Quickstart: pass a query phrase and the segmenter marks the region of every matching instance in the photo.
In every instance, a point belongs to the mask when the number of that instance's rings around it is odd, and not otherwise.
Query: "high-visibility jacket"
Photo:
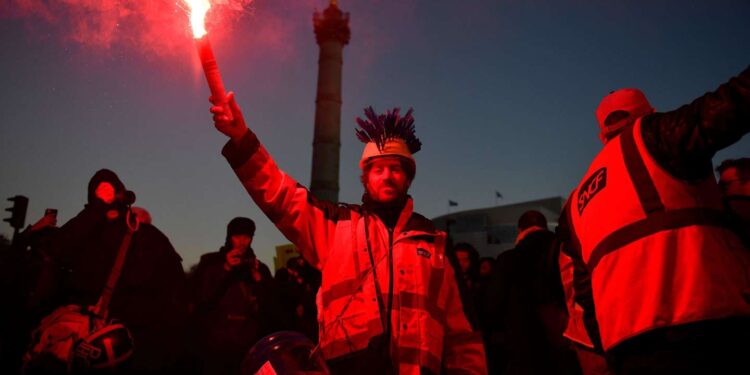
[[[562,210],[558,223],[557,233],[559,242],[558,263],[568,316],[563,336],[578,344],[597,351],[601,350],[598,331],[595,320],[592,303],[588,303],[580,300],[581,296],[590,296],[590,288],[582,292],[581,284],[585,288],[590,286],[590,276],[583,262],[573,259],[578,254],[571,254],[577,251],[580,255],[580,250],[571,247],[570,228],[568,212],[572,201],[569,196]],[[570,197],[574,196],[575,189]],[[584,305],[589,308],[584,310]]]
[[[603,348],[608,350],[624,340],[653,329],[697,321],[737,316],[750,316],[750,260],[737,235],[729,229],[716,180],[710,176],[702,181],[688,182],[673,177],[649,155],[641,135],[640,118],[617,137],[609,141],[591,164],[582,182],[571,197],[568,218],[579,258],[585,265],[591,276],[591,290]]]
[[[322,271],[322,284],[317,296],[320,346],[325,359],[332,359],[366,349],[370,340],[382,334],[387,320],[379,302],[376,283],[380,286],[381,298],[392,305],[390,316],[391,338],[390,355],[400,374],[419,374],[426,370],[439,375],[444,368],[448,373],[487,374],[484,349],[479,332],[473,331],[464,314],[453,270],[445,254],[445,234],[435,229],[431,221],[412,211],[413,205],[410,197],[391,233],[377,216],[358,205],[337,204],[316,200],[309,191],[279,169],[266,150],[251,131],[238,144],[228,143],[222,152],[254,201],[309,262]],[[389,274],[387,265],[389,251],[392,255],[393,296],[387,295]]]
[[[558,258],[562,283],[568,315],[567,323],[563,335],[570,340],[592,349],[595,347],[594,343],[586,329],[584,318],[584,311],[582,306],[575,301],[574,276],[574,263],[572,258],[563,251],[560,251]]]

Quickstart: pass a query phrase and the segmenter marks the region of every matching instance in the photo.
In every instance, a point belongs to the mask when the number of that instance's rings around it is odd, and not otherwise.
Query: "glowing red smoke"
[[[114,46],[134,47],[140,53],[160,56],[185,53],[186,44],[193,42],[186,7],[181,0],[5,0],[0,9],[0,18],[23,19],[32,30],[41,29],[40,25],[50,25],[56,35],[67,41],[73,41],[86,47],[107,50]],[[220,22],[223,29],[227,28],[246,11],[253,0],[210,0],[214,7],[207,20],[208,29]]]

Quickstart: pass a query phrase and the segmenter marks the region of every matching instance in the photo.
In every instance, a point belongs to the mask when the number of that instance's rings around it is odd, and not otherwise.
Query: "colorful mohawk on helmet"
[[[383,151],[389,141],[396,140],[402,140],[407,147],[410,154],[418,152],[421,148],[421,143],[415,134],[414,119],[412,115],[413,109],[410,108],[404,116],[400,116],[400,108],[395,108],[392,110],[388,110],[385,114],[377,115],[372,106],[363,109],[367,120],[358,117],[356,121],[361,129],[356,129],[357,138],[364,143],[374,142],[379,151]]]
[[[389,156],[397,156],[406,159],[411,166],[412,171],[415,171],[416,166],[412,155],[421,149],[421,143],[415,134],[414,120],[411,107],[402,118],[397,107],[378,116],[371,106],[363,110],[367,119],[357,118],[356,121],[361,129],[356,129],[357,138],[366,144],[360,162],[360,167],[363,171],[368,161],[376,157]]]

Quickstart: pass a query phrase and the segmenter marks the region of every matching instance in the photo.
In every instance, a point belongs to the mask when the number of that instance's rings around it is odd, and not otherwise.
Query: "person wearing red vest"
[[[583,375],[611,375],[612,373],[607,363],[600,345],[596,346],[591,336],[598,337],[596,321],[592,311],[585,311],[579,301],[579,296],[576,292],[576,284],[584,288],[583,293],[579,288],[578,293],[585,294],[591,292],[585,289],[589,287],[587,271],[583,262],[574,262],[571,253],[572,249],[569,242],[568,225],[566,221],[567,216],[565,213],[569,210],[570,198],[562,210],[562,214],[558,221],[557,233],[560,240],[558,256],[558,263],[562,287],[564,293],[567,312],[567,322],[564,329],[563,335],[572,345],[576,352]],[[589,330],[593,330],[593,334],[589,334]]]
[[[604,146],[569,199],[561,221],[566,227],[567,253],[573,261],[575,298],[583,310],[579,315],[594,346],[605,352],[616,373],[721,373],[735,365],[747,366],[744,362],[745,353],[734,342],[747,342],[750,336],[750,254],[730,224],[712,168],[712,158],[716,152],[734,143],[750,130],[750,68],[738,76],[689,104],[671,112],[657,113],[638,89],[620,89],[605,97],[596,111]]]
[[[231,138],[221,151],[254,201],[309,262],[322,271],[322,284],[317,296],[319,328],[319,346],[333,374],[487,374],[486,361],[480,333],[473,329],[465,316],[453,270],[445,254],[445,233],[436,229],[431,221],[414,212],[412,199],[407,193],[416,171],[413,155],[422,145],[415,136],[411,110],[401,117],[398,108],[378,116],[371,107],[365,110],[366,119],[358,119],[358,138],[366,144],[360,163],[362,182],[365,188],[362,206],[317,200],[308,190],[278,168],[268,152],[247,127],[234,97],[230,94],[227,108],[218,105],[211,108],[217,129]]]

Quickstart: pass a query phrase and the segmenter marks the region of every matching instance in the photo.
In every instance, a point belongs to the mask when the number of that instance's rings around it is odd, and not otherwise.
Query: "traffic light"
[[[28,197],[17,195],[6,200],[14,202],[14,206],[5,210],[11,212],[11,217],[2,220],[9,223],[11,227],[19,230],[24,227],[26,214],[28,205]]]

